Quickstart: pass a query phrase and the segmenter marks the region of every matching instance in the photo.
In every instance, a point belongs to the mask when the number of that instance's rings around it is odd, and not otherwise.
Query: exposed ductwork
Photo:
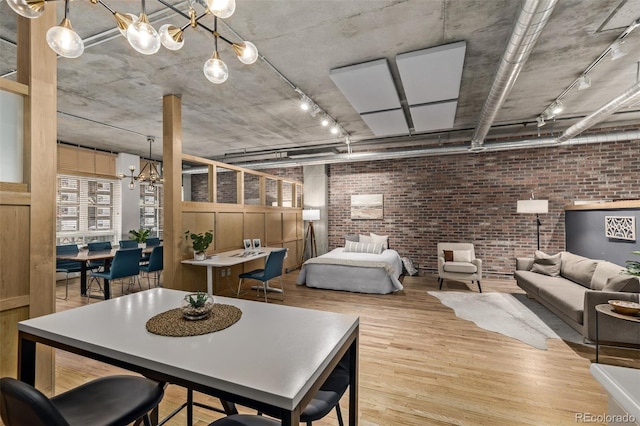
[[[304,159],[286,159],[263,162],[241,163],[235,163],[234,165],[250,169],[262,169],[281,168],[310,165],[344,163],[366,161],[374,161],[433,156],[470,154],[549,147],[562,147],[598,143],[605,143],[640,140],[640,130],[622,132],[588,135],[577,137],[558,143],[558,139],[554,137],[487,144],[482,147],[470,148],[463,146],[413,149],[389,151],[365,152],[346,154],[329,155]],[[182,170],[182,174],[200,174],[209,172],[205,166]]]
[[[563,142],[572,138],[597,124],[614,113],[621,108],[640,97],[640,82],[637,82],[632,86],[597,110],[564,131],[562,135],[557,138],[557,142]]]
[[[493,83],[482,109],[479,120],[471,140],[472,148],[482,147],[485,139],[492,125],[499,110],[502,106],[528,58],[544,27],[548,21],[556,5],[558,0],[528,0],[524,3],[504,53]]]

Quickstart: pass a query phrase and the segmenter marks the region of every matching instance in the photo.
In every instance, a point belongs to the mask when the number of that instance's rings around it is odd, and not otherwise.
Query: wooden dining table
[[[80,250],[75,254],[57,254],[55,259],[60,260],[75,261],[81,263],[80,281],[81,296],[87,296],[87,272],[89,268],[88,265],[92,261],[104,260],[104,270],[108,272],[111,262],[119,248],[116,247],[109,250],[91,251],[84,249]],[[104,298],[105,300],[110,298],[110,285],[109,280],[105,279],[104,282]],[[148,247],[143,249],[143,254],[152,253],[153,247]]]

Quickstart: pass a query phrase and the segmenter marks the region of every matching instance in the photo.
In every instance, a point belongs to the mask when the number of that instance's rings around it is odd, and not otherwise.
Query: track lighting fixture
[[[223,83],[227,79],[229,74],[227,66],[220,58],[218,51],[218,40],[222,40],[231,46],[239,61],[245,64],[254,64],[260,55],[254,44],[246,40],[235,43],[220,35],[217,30],[217,20],[228,18],[235,12],[236,0],[188,0],[189,8],[188,14],[181,11],[165,0],[156,0],[189,21],[184,26],[178,27],[171,24],[164,24],[158,32],[150,23],[146,13],[145,0],[141,0],[141,12],[139,16],[129,13],[121,13],[114,10],[102,0],[89,0],[94,4],[99,4],[113,14],[118,29],[136,51],[148,55],[156,53],[162,45],[171,50],[178,50],[184,46],[184,30],[189,27],[196,28],[200,26],[214,37],[214,51],[212,57],[204,63],[203,72],[208,80],[217,84]],[[84,45],[79,35],[73,31],[69,18],[69,0],[65,0],[65,17],[61,23],[47,32],[47,43],[58,55],[68,58],[77,58],[83,53]],[[56,0],[6,0],[11,9],[20,15],[32,19],[41,16],[47,3]],[[214,30],[209,29],[199,21],[210,14],[214,16]],[[194,8],[196,4],[203,8],[204,12],[198,16]]]
[[[628,53],[625,47],[624,46],[622,41],[618,41],[612,45],[610,49],[611,53],[611,60],[616,60],[624,56]]]
[[[550,111],[553,116],[555,116],[559,114],[564,110],[564,106],[562,102],[558,100],[553,103],[550,108]]]
[[[577,90],[579,91],[587,89],[591,87],[591,80],[588,76],[584,75],[578,79],[577,86]]]

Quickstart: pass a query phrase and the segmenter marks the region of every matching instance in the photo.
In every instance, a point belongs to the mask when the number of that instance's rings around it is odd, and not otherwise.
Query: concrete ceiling
[[[70,15],[74,28],[88,45],[79,59],[58,58],[58,139],[67,143],[148,157],[147,135],[162,139],[162,95],[175,94],[182,96],[184,153],[236,163],[252,159],[276,159],[300,149],[335,147],[340,153],[345,151],[344,137],[335,137],[314,118],[299,109],[299,96],[291,85],[299,88],[342,125],[352,140],[352,151],[438,145],[449,142],[469,144],[522,3],[512,0],[237,0],[236,13],[219,26],[220,33],[232,41],[251,40],[269,63],[261,59],[253,65],[241,65],[227,44],[220,42],[220,55],[229,67],[230,77],[223,85],[214,85],[203,76],[202,67],[213,51],[213,37],[200,29],[186,29],[184,49],[176,52],[162,48],[156,55],[146,56],[135,52],[114,28],[114,20],[107,10],[88,1],[72,1]],[[538,129],[535,118],[597,58],[640,14],[640,0],[560,0],[489,132],[487,140],[511,137],[530,139],[558,133],[611,100],[637,81],[640,40],[640,29],[632,32],[623,43],[630,53],[615,62],[607,57],[590,73],[592,88],[578,92],[574,87],[564,98],[565,110],[553,121]],[[331,69],[387,57],[400,89],[395,55],[458,41],[466,41],[466,55],[453,130],[398,138],[377,139],[328,76]],[[0,74],[13,79],[16,60],[16,17],[5,2],[0,2]],[[146,9],[155,28],[167,22],[181,27],[187,21],[154,0],[148,0]],[[640,104],[624,108],[598,127],[636,126],[640,117]],[[137,14],[141,10],[138,1],[104,1],[115,10]],[[187,1],[169,0],[185,13],[189,7]],[[161,143],[155,143],[152,158],[161,158]],[[46,7],[56,7],[62,17],[63,2],[48,3]],[[205,17],[201,22],[213,28],[213,17]]]

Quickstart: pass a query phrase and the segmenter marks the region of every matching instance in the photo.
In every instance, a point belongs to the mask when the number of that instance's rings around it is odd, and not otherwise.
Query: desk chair
[[[253,279],[262,282],[262,286],[264,293],[265,302],[267,302],[268,281],[274,278],[279,277],[281,288],[275,290],[284,293],[284,290],[281,277],[283,269],[283,263],[287,252],[287,248],[281,248],[283,249],[274,250],[270,253],[266,260],[264,269],[257,269],[249,272],[243,273],[239,275],[238,295],[240,294],[240,290],[244,279]],[[257,287],[258,295],[260,287]]]
[[[89,252],[98,251],[105,251],[113,249],[110,241],[106,241],[104,242],[91,242],[87,244],[88,250]],[[95,261],[90,261],[88,264],[88,270],[99,270],[101,267],[104,272],[105,260],[97,260]]]
[[[121,279],[129,277],[130,279],[129,286],[131,287],[132,283],[131,279],[139,276],[140,267],[139,263],[141,256],[142,248],[136,248],[134,249],[123,249],[116,251],[109,271],[105,272],[92,272],[91,275],[92,280],[90,280],[87,290],[87,299],[90,298],[93,281],[95,278],[95,282],[99,284],[98,278],[109,280]],[[141,291],[142,289],[138,277],[138,283]],[[124,294],[124,285],[122,281],[122,291]],[[103,291],[100,286],[101,291]]]
[[[80,262],[68,260],[56,260],[56,272],[66,273],[65,296],[63,300],[68,300],[69,273],[81,272],[82,268],[82,263]],[[68,245],[60,245],[56,246],[56,255],[77,255],[79,251],[76,244],[70,244]]]
[[[122,249],[138,248],[138,242],[135,240],[120,240],[119,243],[119,248]]]
[[[155,246],[150,255],[148,263],[140,266],[140,271],[146,272],[149,288],[151,288],[150,279],[149,277],[152,272],[154,275],[154,286],[157,287],[160,285],[160,274],[163,269],[163,246]]]
[[[0,379],[0,416],[6,426],[67,426],[99,424],[108,425],[127,425],[141,418],[146,426],[151,426],[148,412],[157,407],[163,397],[164,385],[142,377],[121,375],[99,378],[54,397],[49,398],[33,387],[23,382],[7,377]]]

